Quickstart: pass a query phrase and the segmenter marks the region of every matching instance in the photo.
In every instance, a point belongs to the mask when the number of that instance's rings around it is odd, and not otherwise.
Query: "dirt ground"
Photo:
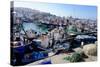
[[[57,64],[68,63],[72,63],[63,59],[64,57],[69,56],[74,53],[67,53],[69,54],[64,53],[60,54],[47,58],[41,60],[28,64],[29,65],[37,65],[41,63],[42,62],[46,61],[51,60],[51,63],[53,64]],[[84,58],[84,62],[90,62],[97,61],[97,56],[91,56],[93,57]]]

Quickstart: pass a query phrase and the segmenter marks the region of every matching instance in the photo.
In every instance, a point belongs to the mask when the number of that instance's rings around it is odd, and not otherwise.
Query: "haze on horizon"
[[[57,16],[59,16],[64,17],[62,16],[66,17],[71,16],[76,18],[89,19],[97,19],[97,7],[96,6],[92,6],[80,5],[64,4],[52,3],[36,2],[32,2],[18,1],[14,1],[14,7],[21,7],[34,9],[45,12],[53,14]]]

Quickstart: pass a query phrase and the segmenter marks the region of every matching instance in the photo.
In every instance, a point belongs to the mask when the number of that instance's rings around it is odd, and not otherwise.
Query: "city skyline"
[[[95,6],[79,5],[65,4],[51,3],[37,2],[26,2],[18,1],[14,1],[14,7],[21,7],[34,9],[45,12],[53,14],[57,16],[59,16],[64,17],[62,16],[66,17],[71,16],[78,18],[89,19],[97,19],[97,7]]]

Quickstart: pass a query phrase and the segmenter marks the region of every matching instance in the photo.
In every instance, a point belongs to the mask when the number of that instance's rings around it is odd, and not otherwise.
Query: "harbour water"
[[[33,30],[33,31],[38,33],[36,34],[44,33],[48,31],[48,28],[44,28],[43,25],[39,26],[38,27],[38,23],[30,22],[24,22],[23,25],[25,31],[28,30]]]

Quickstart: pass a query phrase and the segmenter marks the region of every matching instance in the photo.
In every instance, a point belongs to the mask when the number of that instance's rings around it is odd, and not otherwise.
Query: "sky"
[[[95,6],[79,5],[65,4],[51,3],[36,2],[27,2],[19,1],[15,1],[14,3],[14,7],[22,7],[34,9],[45,12],[53,14],[59,16],[63,17],[63,16],[67,17],[70,16],[78,18],[89,19],[97,19],[97,7]]]

